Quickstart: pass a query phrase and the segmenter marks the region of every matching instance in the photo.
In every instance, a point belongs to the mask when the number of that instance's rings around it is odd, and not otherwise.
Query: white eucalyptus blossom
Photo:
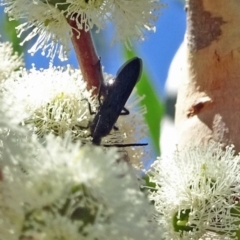
[[[5,11],[14,19],[23,19],[27,21],[17,27],[19,37],[24,32],[31,30],[23,42],[27,41],[38,35],[38,39],[29,51],[32,54],[41,48],[43,54],[46,54],[52,58],[57,54],[63,61],[66,57],[66,53],[69,49],[69,41],[72,34],[72,29],[80,37],[80,30],[88,31],[96,27],[97,31],[106,28],[109,21],[115,25],[114,41],[123,41],[129,45],[132,37],[138,40],[144,40],[145,31],[155,31],[155,23],[159,14],[159,10],[162,5],[158,0],[92,0],[88,1],[84,0],[67,0],[63,1],[57,0],[1,0],[1,4],[5,6]],[[76,25],[78,29],[73,29],[68,24],[66,19],[76,21]]]
[[[10,42],[0,42],[0,60],[1,58],[0,67],[0,82],[1,82],[6,79],[10,76],[12,72],[19,68],[21,66],[23,66],[23,60],[19,55],[18,57],[18,53],[14,52],[12,45]]]
[[[234,153],[233,146],[227,147],[224,152],[219,144],[217,147],[216,144],[211,143],[208,147],[193,147],[187,150],[175,153],[172,158],[159,159],[153,164],[150,173],[150,180],[156,184],[156,191],[151,192],[150,199],[154,201],[156,209],[158,212],[157,220],[160,226],[164,228],[165,239],[203,239],[231,239],[237,236],[240,240],[239,230],[240,216],[240,206],[239,202],[240,196],[240,156]]]
[[[58,136],[63,136],[67,131],[71,131],[73,138],[78,139],[89,135],[87,128],[92,117],[89,110],[90,105],[93,111],[96,111],[96,99],[91,96],[91,91],[86,91],[86,85],[81,74],[80,70],[73,69],[69,66],[64,68],[50,66],[48,69],[44,69],[38,70],[33,67],[30,71],[22,69],[2,84],[6,97],[10,97],[11,96],[17,99],[17,106],[22,105],[21,107],[28,116],[24,121],[24,124],[28,126],[31,131],[41,137],[49,133],[52,133]]]
[[[118,142],[127,144],[142,143],[148,143],[146,139],[148,135],[148,127],[145,122],[144,117],[147,111],[145,106],[139,106],[139,104],[144,98],[144,96],[140,97],[136,97],[135,92],[133,92],[128,101],[125,107],[129,110],[129,115],[120,115],[117,121],[116,125],[119,129],[119,131],[114,131],[114,134],[112,136],[113,140],[109,137],[104,138],[103,141],[109,141],[109,139],[114,143]],[[129,162],[137,168],[141,168],[143,163],[146,163],[152,157],[148,150],[149,148],[146,146],[133,146],[126,149],[129,156]]]
[[[0,186],[0,238],[10,240],[28,239],[41,240],[52,240],[56,239],[69,240],[90,239],[107,240],[118,239],[135,240],[157,239],[159,233],[154,223],[150,222],[154,210],[144,194],[140,191],[139,186],[129,165],[120,159],[114,148],[104,153],[101,147],[87,146],[82,146],[73,143],[69,137],[63,138],[57,138],[52,135],[47,137],[43,146],[34,135],[29,137],[27,131],[19,126],[12,125],[8,115],[0,107],[0,129],[9,128],[8,134],[0,132],[1,147],[0,152],[0,167],[1,171]],[[0,106],[6,104],[0,100]]]
[[[9,15],[13,19],[19,20],[24,19],[25,21],[16,28],[19,37],[25,32],[27,32],[27,35],[24,39],[21,44],[22,45],[26,42],[37,36],[37,39],[33,46],[27,51],[32,54],[41,49],[43,55],[52,58],[57,54],[61,60],[67,60],[66,53],[69,50],[69,43],[72,31],[61,11],[50,4],[46,1],[36,0],[1,0],[2,5],[6,5],[5,10]]]
[[[86,85],[81,74],[80,70],[72,69],[71,67],[63,68],[50,66],[49,69],[38,70],[33,67],[30,71],[23,69],[20,70],[1,85],[4,90],[4,94],[8,99],[12,98],[16,99],[16,108],[20,107],[23,111],[25,118],[22,122],[33,132],[42,137],[52,132],[54,135],[63,137],[70,130],[73,140],[80,140],[85,143],[91,141],[90,125],[99,107],[99,103],[96,97],[91,96],[91,91],[86,91]],[[142,115],[144,110],[140,111],[136,106],[139,100],[132,99],[129,106],[130,114],[125,116],[119,116],[117,123],[118,130],[112,130],[110,134],[102,139],[102,144],[110,145],[119,144],[126,144],[139,143],[147,134],[147,128]],[[149,155],[143,151],[145,147],[129,147],[126,149],[122,148],[118,150],[136,167],[140,167],[143,161],[149,160]],[[113,76],[104,73],[104,77],[108,82]]]
[[[159,15],[159,11],[160,7],[163,7],[159,0],[113,0],[109,3],[111,7],[111,20],[115,27],[115,36],[114,41],[121,41],[126,42],[127,46],[131,46],[131,39],[145,40],[145,31],[151,31],[155,32],[156,30],[155,26]]]

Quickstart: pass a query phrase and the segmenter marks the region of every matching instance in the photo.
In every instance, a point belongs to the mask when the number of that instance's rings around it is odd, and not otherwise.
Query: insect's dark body
[[[109,134],[117,120],[123,109],[134,87],[138,81],[140,77],[142,68],[142,59],[135,57],[127,62],[120,68],[118,72],[115,80],[113,84],[109,88],[106,95],[103,101],[100,105],[99,111],[98,111],[91,124],[90,129],[93,140],[92,140],[94,144],[100,144],[101,138]]]

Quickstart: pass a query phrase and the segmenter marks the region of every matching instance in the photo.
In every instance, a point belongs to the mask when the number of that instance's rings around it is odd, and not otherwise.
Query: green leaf
[[[156,93],[149,77],[145,71],[143,71],[141,79],[136,86],[138,95],[141,96],[145,95],[146,97],[139,103],[147,107],[147,112],[144,116],[145,120],[148,125],[150,133],[150,136],[152,140],[154,145],[154,148],[159,156],[160,152],[159,140],[160,134],[160,122],[163,116],[164,112],[164,106],[160,101]],[[125,49],[124,51],[126,56],[128,60],[129,59],[137,55],[133,51],[129,51]]]
[[[182,237],[183,233],[184,232],[188,232],[193,231],[193,227],[195,227],[195,225],[190,225],[189,227],[189,216],[191,212],[191,210],[189,209],[183,209],[185,210],[181,210],[180,213],[176,212],[173,217],[172,222],[174,229],[177,232],[181,232],[180,236]]]
[[[22,55],[24,50],[25,49],[21,46],[20,45],[21,39],[17,37],[16,29],[15,28],[20,24],[19,22],[14,20],[10,21],[7,15],[5,13],[4,19],[2,25],[3,25],[4,33],[6,34],[8,41],[10,41],[13,45],[14,52],[18,52],[19,55]]]
[[[145,175],[141,178],[143,179],[145,184],[144,187],[144,188],[149,187],[150,191],[156,191],[156,183],[150,181],[150,176],[146,174],[147,175]]]

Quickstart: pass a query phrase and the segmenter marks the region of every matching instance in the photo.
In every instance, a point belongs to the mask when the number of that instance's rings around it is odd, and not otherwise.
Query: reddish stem
[[[73,17],[73,20],[72,20],[68,18],[67,20],[70,25],[73,29],[73,34],[71,39],[74,47],[75,51],[82,73],[84,79],[87,83],[87,89],[89,90],[93,88],[91,87],[96,87],[92,94],[98,94],[100,87],[101,83],[103,80],[102,69],[101,65],[100,60],[96,53],[93,41],[92,42],[91,32],[89,31],[79,30],[79,32],[78,32],[74,29],[78,29],[76,23],[76,21]],[[79,37],[79,33],[80,31],[80,35]]]

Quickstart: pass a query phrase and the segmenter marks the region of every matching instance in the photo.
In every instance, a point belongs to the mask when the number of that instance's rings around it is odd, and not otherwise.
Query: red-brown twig
[[[72,28],[73,34],[72,38],[71,38],[75,51],[83,76],[84,79],[87,83],[87,89],[89,90],[93,88],[94,87],[95,88],[93,92],[93,94],[98,94],[99,89],[102,81],[103,81],[102,70],[100,60],[96,53],[93,41],[92,42],[91,32],[82,30],[78,30],[79,32],[76,31],[77,27],[76,21],[71,19],[67,19],[68,22]],[[80,37],[79,35],[80,32]]]

